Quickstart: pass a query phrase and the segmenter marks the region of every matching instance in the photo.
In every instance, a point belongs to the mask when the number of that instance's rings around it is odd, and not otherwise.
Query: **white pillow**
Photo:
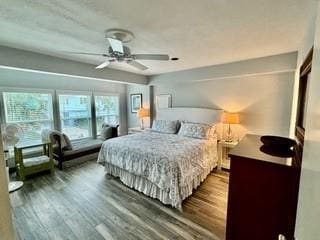
[[[195,138],[204,139],[209,139],[215,136],[215,125],[206,124],[196,123],[190,123],[182,122],[181,125],[178,135]]]
[[[152,126],[152,130],[155,131],[164,133],[175,134],[177,133],[179,124],[179,121],[163,120],[154,120]]]

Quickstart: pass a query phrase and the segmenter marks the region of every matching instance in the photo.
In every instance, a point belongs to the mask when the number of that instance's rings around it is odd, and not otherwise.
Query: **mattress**
[[[111,139],[104,142],[99,153],[98,163],[104,165],[107,173],[119,177],[125,184],[142,192],[149,196],[157,198],[164,203],[180,209],[182,201],[188,196],[192,194],[192,190],[199,185],[216,165],[217,161],[217,141],[215,137],[208,140],[186,137],[174,134],[166,134],[151,131],[134,134]]]

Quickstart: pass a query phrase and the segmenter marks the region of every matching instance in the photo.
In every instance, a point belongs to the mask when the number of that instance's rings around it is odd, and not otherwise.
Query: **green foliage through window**
[[[52,99],[52,95],[47,93],[35,93],[13,92],[4,92],[3,97],[5,109],[5,116],[7,124],[16,123],[20,125],[24,132],[22,141],[39,140],[43,129],[53,129]]]

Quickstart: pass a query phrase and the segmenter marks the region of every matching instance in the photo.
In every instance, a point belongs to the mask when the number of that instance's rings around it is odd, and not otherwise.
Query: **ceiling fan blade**
[[[107,67],[110,63],[112,61],[107,60],[109,61],[106,61],[95,67],[97,69],[101,69]]]
[[[160,54],[133,54],[134,59],[139,60],[154,60],[167,61],[169,60],[169,56],[168,55]]]
[[[115,52],[124,53],[123,45],[121,41],[116,39],[111,38],[107,38],[110,44],[113,51]]]
[[[87,55],[101,56],[105,57],[109,57],[109,55],[107,54],[91,53],[83,52],[74,52],[66,51],[66,53],[72,54]]]
[[[131,66],[143,71],[147,69],[149,68],[145,66],[144,65],[139,63],[140,62],[132,61],[127,61],[127,64],[131,65]]]

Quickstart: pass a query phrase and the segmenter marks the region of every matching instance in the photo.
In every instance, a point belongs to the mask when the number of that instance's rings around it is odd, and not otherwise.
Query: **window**
[[[102,123],[115,124],[119,124],[119,104],[120,98],[118,94],[97,93],[81,91],[57,91],[30,89],[24,89],[4,88],[0,90],[0,119],[1,123],[14,123],[19,125],[23,130],[23,137],[25,141],[34,140],[40,140],[42,130],[47,129],[56,129],[68,135],[71,140],[79,140],[94,137],[100,134]],[[57,100],[56,105],[54,99]],[[54,113],[60,113],[57,115]]]
[[[86,138],[92,136],[91,115],[91,100],[90,95],[85,95],[63,94],[58,94],[59,102],[59,107],[61,127],[62,132],[69,136],[71,140]]]
[[[117,124],[119,123],[119,98],[118,96],[106,95],[102,95],[98,96],[95,96],[95,101],[96,117],[97,135],[99,135],[101,130],[102,123]]]
[[[30,92],[28,93],[15,91],[17,92],[3,92],[3,99],[5,114],[5,121],[7,124],[14,123],[18,124],[23,130],[23,141],[28,141],[37,140],[41,139],[41,131],[44,129],[53,129],[52,95],[49,93],[34,93]]]

